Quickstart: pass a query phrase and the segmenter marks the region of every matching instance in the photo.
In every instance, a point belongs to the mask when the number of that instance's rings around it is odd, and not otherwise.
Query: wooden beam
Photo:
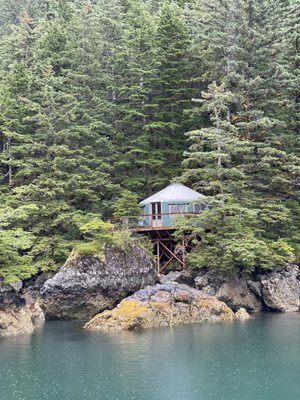
[[[160,274],[160,244],[158,240],[157,242],[157,273],[159,277]]]
[[[158,240],[164,242],[162,241],[172,243],[174,242],[174,239],[168,238],[152,238],[153,239],[151,239],[153,243],[154,241],[154,243]]]
[[[185,239],[183,239],[182,242],[182,253],[183,267],[185,270],[186,266],[186,246]]]
[[[175,253],[172,252],[169,248],[164,245],[165,244],[161,242],[160,244],[175,258],[176,258],[178,262],[180,262],[181,265],[183,265],[182,260],[181,260],[177,257]]]
[[[173,256],[163,265],[162,270],[162,271],[166,269],[166,268],[171,262],[172,260],[173,262],[174,256]]]

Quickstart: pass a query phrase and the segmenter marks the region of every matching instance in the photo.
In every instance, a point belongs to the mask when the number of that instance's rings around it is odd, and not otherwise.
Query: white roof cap
[[[173,183],[168,186],[162,190],[156,193],[151,196],[140,202],[140,205],[144,205],[155,202],[185,202],[190,203],[206,196],[197,192],[180,183]]]

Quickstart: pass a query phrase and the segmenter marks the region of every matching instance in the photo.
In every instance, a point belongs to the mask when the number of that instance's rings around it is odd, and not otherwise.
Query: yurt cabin
[[[201,208],[200,202],[205,196],[180,183],[173,183],[139,203],[142,209],[142,217],[139,222],[139,226],[155,229],[159,228],[162,229],[174,226],[174,217],[187,213],[199,213]]]

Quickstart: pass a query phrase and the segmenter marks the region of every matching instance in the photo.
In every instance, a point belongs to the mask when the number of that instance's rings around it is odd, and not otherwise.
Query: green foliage
[[[276,197],[282,196],[285,191],[283,184],[285,173],[282,163],[282,159],[290,159],[286,153],[256,140],[255,144],[243,138],[244,126],[234,126],[227,116],[234,96],[232,92],[226,92],[224,85],[218,86],[215,82],[208,87],[208,92],[202,92],[203,100],[198,100],[199,104],[204,104],[203,111],[211,112],[211,127],[188,133],[191,144],[184,163],[186,170],[183,176],[183,180],[188,180],[193,182],[196,188],[201,188],[205,193],[215,196],[209,200],[210,204],[198,217],[192,219],[190,224],[186,221],[181,223],[179,232],[184,236],[188,231],[197,245],[189,258],[192,265],[200,267],[218,268],[226,270],[235,269],[251,272],[257,269],[270,268],[295,261],[295,250],[288,244],[290,227],[293,226],[293,216],[286,205],[274,202]],[[253,182],[253,150],[256,146],[260,151],[255,160],[260,167],[259,176],[255,184]],[[274,181],[280,179],[281,189],[273,187]],[[285,178],[286,185],[291,189],[290,182]],[[272,171],[268,168],[271,159]],[[267,171],[261,175],[268,164]],[[251,162],[248,158],[251,153]]]
[[[76,255],[97,256],[102,259],[104,252],[103,244],[102,243],[97,241],[93,241],[93,242],[86,243],[82,243],[76,246],[74,250],[74,251]]]
[[[28,278],[38,271],[35,266],[34,268],[32,258],[28,252],[33,247],[34,237],[31,233],[19,228],[14,228],[14,223],[18,224],[25,220],[29,217],[30,213],[35,207],[33,205],[28,207],[22,207],[17,210],[9,209],[0,209],[0,275],[4,277],[7,282],[14,282],[20,279]]]
[[[274,267],[283,266],[287,263],[295,260],[293,249],[286,243],[281,241],[269,244],[252,236],[248,237],[241,235],[240,239],[236,239],[231,238],[227,240],[223,240],[220,236],[210,238],[216,245],[207,246],[205,242],[201,250],[194,252],[189,256],[189,260],[192,266],[199,268],[206,267],[210,268],[230,271],[237,270],[247,272],[252,272],[258,269],[273,269]],[[219,238],[222,242],[216,242]]]
[[[197,222],[184,221],[183,225],[196,240],[202,234],[201,249],[190,257],[200,257],[198,264],[251,270],[256,267],[267,268],[293,259],[293,252],[299,262],[300,247],[299,174],[299,9],[297,1],[194,0],[189,2],[182,1],[104,0],[86,1],[0,0],[0,234],[0,274],[11,280],[27,277],[39,270],[54,270],[65,262],[72,248],[78,246],[88,253],[102,252],[103,243],[118,243],[125,250],[127,230],[121,233],[102,222],[114,216],[127,217],[138,213],[137,201],[158,190],[182,173],[181,162],[184,158],[182,180],[212,198],[210,207]]]
[[[232,268],[251,271],[257,268],[269,268],[295,260],[298,251],[299,211],[299,194],[297,188],[299,181],[299,160],[296,156],[299,143],[295,129],[298,113],[295,109],[295,70],[295,55],[298,51],[291,27],[297,24],[290,12],[296,8],[293,2],[248,1],[230,0],[225,1],[217,0],[208,3],[203,0],[197,0],[190,3],[186,11],[189,28],[193,38],[192,47],[200,61],[196,79],[209,89],[202,92],[202,98],[196,100],[200,106],[189,113],[191,119],[198,120],[199,129],[187,133],[190,147],[185,154],[183,180],[213,198],[211,202],[212,208],[205,211],[194,221],[184,223],[181,229],[190,233],[198,245],[190,257],[194,265],[225,269]]]
[[[295,259],[293,248],[283,240],[276,240],[272,241],[266,238],[263,233],[259,228],[259,223],[258,210],[251,210],[243,207],[231,199],[224,201],[213,201],[213,208],[208,208],[202,212],[199,216],[194,216],[180,224],[177,236],[188,234],[194,245],[194,249],[189,256],[190,265],[200,268],[206,267],[215,269],[228,270],[232,270],[236,269],[247,272],[252,272],[257,269],[271,269],[277,266],[281,266],[288,262],[293,262]]]
[[[80,231],[82,232],[87,236],[102,243],[108,243],[112,241],[112,238],[113,226],[111,223],[102,221],[103,220],[96,220],[96,219],[87,223],[80,227]]]
[[[84,233],[83,241],[75,247],[74,251],[76,255],[92,255],[97,256],[102,259],[104,256],[105,249],[109,246],[114,246],[115,248],[124,252],[128,252],[132,246],[138,246],[146,250],[148,254],[153,256],[153,245],[149,239],[142,237],[133,236],[130,230],[122,228],[122,229],[115,225],[98,219],[94,219],[80,227],[80,231]]]
[[[195,90],[191,85],[190,50],[190,40],[182,9],[173,2],[164,2],[154,13],[144,1],[128,1],[128,7],[124,20],[124,31],[117,62],[118,84],[116,92],[116,102],[118,106],[119,117],[116,123],[119,136],[124,147],[124,155],[120,154],[117,164],[122,186],[137,193],[142,197],[167,184],[179,171],[182,152],[185,147],[184,132],[191,127],[184,116],[184,111],[192,107],[191,99]]]
[[[75,254],[98,255],[103,255],[104,250],[106,245],[114,244],[113,227],[112,223],[105,222],[99,219],[93,219],[80,227],[80,231],[84,234],[84,239],[90,241],[78,244],[75,248]]]
[[[140,215],[140,207],[138,201],[138,196],[134,193],[128,190],[123,190],[121,193],[120,197],[116,200],[113,206],[114,210],[114,216],[118,218],[122,218],[136,216]]]
[[[201,104],[203,112],[208,112],[211,116],[211,126],[203,128],[200,130],[189,132],[187,135],[191,146],[185,153],[186,158],[182,164],[187,167],[183,177],[185,181],[197,182],[195,187],[209,194],[215,195],[227,193],[237,193],[242,190],[245,184],[245,176],[244,172],[236,162],[242,150],[245,154],[251,145],[249,141],[243,140],[239,137],[236,127],[228,121],[227,112],[233,100],[233,95],[230,91],[226,91],[223,84],[219,85],[215,82],[208,86],[208,92],[202,92],[202,99],[194,100]]]

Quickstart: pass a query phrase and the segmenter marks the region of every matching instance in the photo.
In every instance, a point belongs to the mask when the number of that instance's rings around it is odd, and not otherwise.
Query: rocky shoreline
[[[250,274],[230,272],[225,272],[214,270],[207,270],[179,272],[172,272],[160,279],[162,283],[170,281],[174,281],[180,283],[187,283],[195,288],[215,297],[219,300],[224,302],[234,311],[238,311],[241,307],[252,313],[264,311],[291,312],[297,312],[300,308],[300,269],[298,265],[287,265],[283,268],[277,269],[267,273]]]
[[[10,285],[8,285],[0,281],[0,336],[5,336],[14,335],[22,333],[28,334],[34,332],[34,327],[31,316],[32,316],[24,298],[18,294],[17,290]]]
[[[176,271],[159,277],[156,276],[154,264],[147,252],[139,247],[132,247],[129,251],[117,250],[111,247],[106,250],[104,257],[79,256],[70,258],[64,266],[55,274],[42,274],[26,282],[20,282],[12,286],[0,281],[0,336],[33,332],[35,319],[80,319],[88,321],[85,325],[85,329],[100,330],[141,329],[156,326],[163,326],[210,321],[230,321],[234,319],[248,319],[250,314],[267,311],[282,312],[300,312],[300,270],[298,265],[287,265],[283,268],[261,274],[246,274],[207,270]]]

